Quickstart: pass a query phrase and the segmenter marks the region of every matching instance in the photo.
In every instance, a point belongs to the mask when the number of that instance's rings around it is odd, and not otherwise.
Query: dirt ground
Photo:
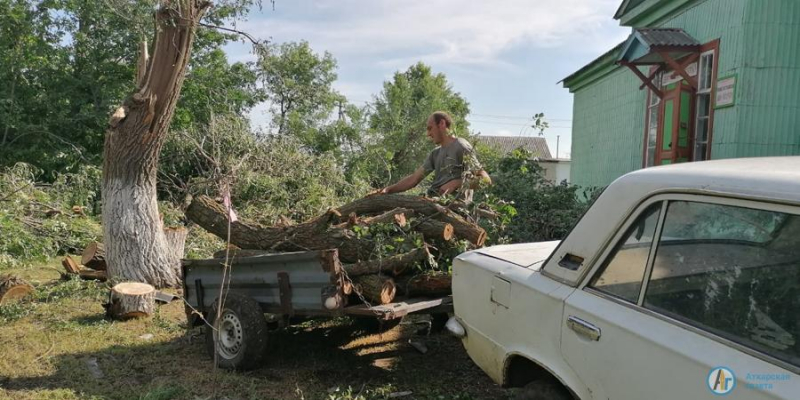
[[[269,358],[262,368],[246,372],[230,372],[213,369],[212,360],[204,349],[203,327],[187,330],[182,304],[178,301],[162,306],[155,317],[125,322],[114,322],[104,319],[101,305],[108,293],[104,284],[59,280],[53,264],[37,268],[11,271],[28,279],[36,286],[36,298],[21,304],[0,306],[0,399],[329,399],[507,399],[512,393],[495,385],[468,357],[459,341],[444,334],[425,335],[417,332],[427,326],[424,317],[411,318],[386,333],[371,335],[355,327],[345,318],[323,321],[311,321],[273,332],[269,338]],[[423,355],[407,342],[412,338],[423,343],[429,351]],[[412,392],[404,397],[390,397],[401,392]]]

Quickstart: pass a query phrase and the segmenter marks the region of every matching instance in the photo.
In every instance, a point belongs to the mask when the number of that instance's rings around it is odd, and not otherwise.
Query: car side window
[[[800,216],[791,214],[724,205],[693,202],[676,201],[669,203],[643,303],[644,307],[671,317],[794,365],[800,365],[800,230]]]
[[[659,202],[648,207],[628,229],[607,259],[605,263],[589,286],[595,289],[633,303],[637,302],[642,283],[662,204]]]

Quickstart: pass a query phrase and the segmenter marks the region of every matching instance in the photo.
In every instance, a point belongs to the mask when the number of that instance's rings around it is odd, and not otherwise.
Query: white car
[[[563,241],[499,246],[463,253],[452,267],[455,316],[447,323],[448,330],[461,337],[468,354],[494,381],[507,386],[524,388],[521,399],[685,400],[725,398],[736,399],[800,399],[800,156],[712,161],[644,169],[619,178],[606,189]]]

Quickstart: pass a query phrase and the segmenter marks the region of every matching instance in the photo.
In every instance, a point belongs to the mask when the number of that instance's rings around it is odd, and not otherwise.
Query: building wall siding
[[[800,49],[797,43],[800,38],[800,2],[793,0],[749,0],[744,17],[743,30],[744,45],[743,60],[738,76],[736,103],[738,134],[734,156],[741,157],[800,154],[800,78]]]
[[[623,174],[641,167],[644,130],[644,122],[646,91],[639,90],[640,81],[628,70],[620,68],[597,82],[574,93],[573,114],[573,127],[571,179],[572,183],[582,186],[604,186]]]
[[[619,69],[593,84],[575,92],[574,97],[572,153],[572,183],[584,186],[604,186],[625,173],[641,168],[644,133],[646,90],[639,90],[640,81],[626,68]],[[761,3],[761,0],[704,0],[684,9],[660,23],[659,27],[682,28],[702,43],[720,39],[718,75],[740,74],[744,60],[745,16],[751,2]],[[741,156],[740,145],[743,139],[737,138],[738,126],[745,121],[738,116],[738,107],[716,110],[715,115],[711,158],[727,158]],[[741,86],[737,85],[737,98],[743,94],[739,92]]]

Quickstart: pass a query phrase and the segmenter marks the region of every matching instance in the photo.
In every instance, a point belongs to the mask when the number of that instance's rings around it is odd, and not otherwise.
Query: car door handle
[[[569,316],[567,322],[568,327],[574,331],[578,334],[587,338],[594,341],[599,341],[601,334],[601,330],[596,326],[577,317],[573,316]]]

